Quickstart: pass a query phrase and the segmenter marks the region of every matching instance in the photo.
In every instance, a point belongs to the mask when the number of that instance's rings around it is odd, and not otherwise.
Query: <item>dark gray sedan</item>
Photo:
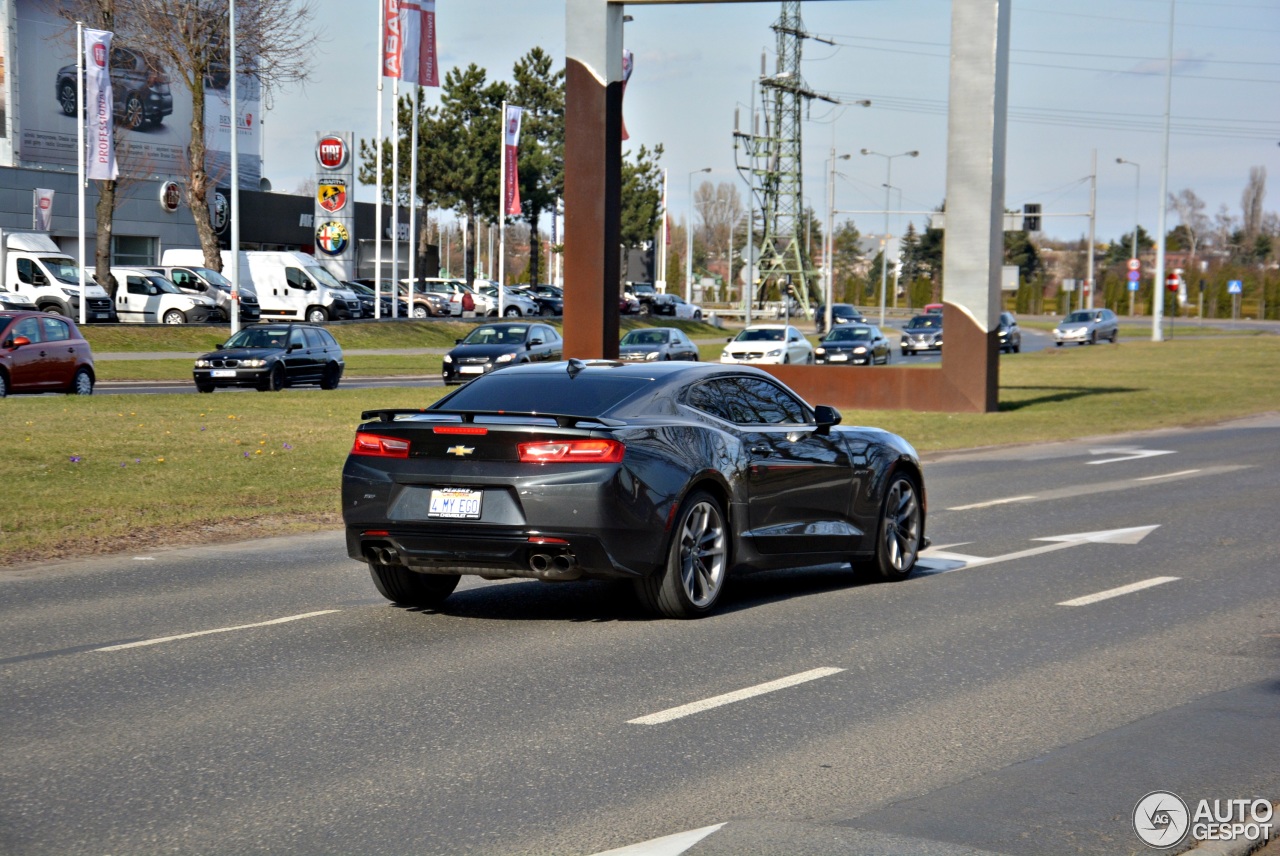
[[[862,324],[849,324],[834,327],[815,349],[815,359],[818,364],[843,365],[860,365],[889,364],[893,347],[877,326]]]
[[[678,328],[648,328],[632,330],[623,337],[620,343],[620,359],[626,361],[683,360],[696,361],[699,356],[698,347]]]
[[[443,357],[442,378],[446,385],[465,383],[477,377],[507,366],[560,359],[563,346],[562,338],[555,329],[546,324],[517,322],[485,324],[475,327],[467,337],[457,340],[457,346]]]

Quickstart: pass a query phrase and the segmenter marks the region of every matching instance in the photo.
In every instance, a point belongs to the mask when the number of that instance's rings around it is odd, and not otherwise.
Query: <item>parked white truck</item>
[[[313,323],[361,317],[360,303],[356,295],[339,281],[312,256],[304,253],[287,251],[240,251],[236,260],[230,250],[222,250],[223,274],[229,278],[232,264],[238,261],[238,281],[241,286],[250,286],[257,296],[262,320],[303,320]],[[169,249],[162,253],[162,264],[166,266],[204,264],[203,252],[198,249]]]
[[[0,282],[5,290],[27,297],[41,310],[77,319],[80,313],[79,296],[80,274],[76,261],[61,251],[47,233],[12,229],[0,229]],[[114,316],[112,304],[107,292],[89,277],[86,281],[86,318],[90,321],[111,321]]]

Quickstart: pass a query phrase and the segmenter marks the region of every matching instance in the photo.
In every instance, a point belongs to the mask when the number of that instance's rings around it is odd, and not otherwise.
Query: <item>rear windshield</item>
[[[588,370],[571,379],[568,374],[538,374],[535,379],[524,373],[498,372],[475,379],[439,401],[432,409],[479,411],[537,412],[578,416],[600,416],[653,382],[647,377],[620,377],[606,368],[595,372]]]

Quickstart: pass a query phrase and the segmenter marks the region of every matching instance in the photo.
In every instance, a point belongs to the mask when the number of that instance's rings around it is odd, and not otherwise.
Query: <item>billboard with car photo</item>
[[[75,24],[55,15],[42,0],[13,0],[16,38],[9,74],[15,83],[20,114],[13,117],[15,163],[20,166],[74,170],[77,166],[77,94]],[[187,173],[185,155],[190,139],[192,100],[188,89],[160,58],[131,47],[126,34],[115,35],[109,57],[117,159],[122,178],[179,178]],[[242,132],[238,139],[243,183],[256,188],[261,171],[256,99],[245,99],[240,108]],[[206,81],[206,139],[225,153],[229,148],[229,134],[218,134],[231,126],[225,100],[214,87],[226,87],[226,80]],[[230,158],[211,152],[209,167],[225,171]],[[227,181],[227,176],[215,175],[217,182]],[[252,119],[246,124],[245,115],[251,111]]]

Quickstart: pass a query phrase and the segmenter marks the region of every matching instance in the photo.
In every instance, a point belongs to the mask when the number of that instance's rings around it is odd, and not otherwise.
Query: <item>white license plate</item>
[[[461,366],[459,369],[459,374],[482,374],[484,371],[484,367],[477,365],[469,365],[465,366]]]
[[[833,362],[837,362],[848,361],[849,359],[848,355],[838,354],[833,354],[828,358]]]
[[[481,517],[482,491],[459,489],[432,489],[428,512],[428,518],[465,519],[477,519]]]
[[[232,369],[215,369],[211,371],[211,376],[214,377],[230,378],[236,376],[237,372]]]

